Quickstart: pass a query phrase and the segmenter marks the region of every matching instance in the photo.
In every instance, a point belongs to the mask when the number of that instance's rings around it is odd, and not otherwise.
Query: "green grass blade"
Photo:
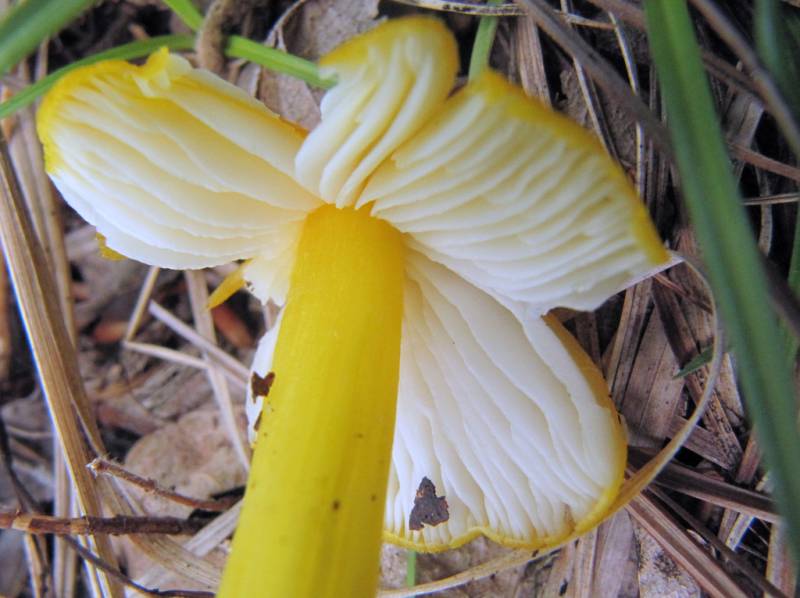
[[[4,75],[15,65],[32,51],[43,41],[59,30],[85,9],[93,4],[95,0],[27,0],[18,4],[7,12],[0,21],[0,76]]]
[[[800,117],[800,90],[797,85],[800,75],[800,43],[793,37],[792,24],[796,26],[797,20],[792,21],[790,16],[784,11],[777,0],[757,0],[756,5],[754,25],[756,46],[760,59],[769,71],[789,105],[796,120]],[[796,294],[800,289],[800,218],[796,218],[792,251],[787,278],[790,287]],[[787,330],[785,334],[788,358],[793,362],[800,345],[800,341]],[[800,148],[795,147],[794,152],[800,156]]]
[[[777,0],[757,0],[756,5],[754,27],[756,45],[759,57],[774,79],[783,95],[788,102],[796,120],[800,115],[800,89],[797,84],[800,79],[800,42],[793,37],[792,24],[796,25],[796,17],[783,9]]]
[[[406,577],[406,586],[411,587],[415,586],[417,582],[417,575],[416,571],[417,559],[417,552],[413,550],[409,549],[406,552],[407,556]]]
[[[261,65],[265,67],[300,79],[315,87],[327,89],[335,84],[334,80],[321,78],[318,68],[314,63],[288,53],[239,36],[230,36],[225,52],[227,56],[234,58],[242,58]]]
[[[203,15],[196,7],[191,0],[164,0],[165,4],[180,18],[182,22],[192,30],[196,31],[201,27],[203,20]]]
[[[469,80],[472,80],[480,74],[488,65],[489,57],[496,33],[497,28],[499,21],[498,17],[491,17],[483,16],[480,20],[473,46],[470,61],[468,75]],[[504,0],[488,0],[487,4],[494,5],[499,4]]]
[[[143,57],[164,46],[172,50],[191,50],[194,46],[195,39],[189,35],[167,35],[130,43],[87,57],[51,73],[46,77],[22,90],[0,105],[0,119],[5,118],[30,104],[47,91],[61,76],[76,68],[101,61],[114,59],[127,60]],[[334,85],[334,81],[320,77],[315,64],[287,53],[235,36],[229,45],[227,54],[232,57],[245,58],[271,69],[297,77],[315,86],[327,89]]]
[[[686,4],[675,0],[646,0],[645,8],[652,55],[660,81],[684,196],[706,262],[710,280],[738,361],[738,374],[775,488],[774,495],[788,526],[791,546],[796,560],[800,555],[800,477],[796,474],[800,459],[800,442],[793,385],[777,320],[772,310],[758,253],[732,174],[712,100]]]
[[[229,37],[225,53],[229,58],[242,58],[278,72],[298,78],[313,86],[326,89],[332,87],[335,82],[321,78],[316,64],[283,51],[272,48],[240,36],[234,35]],[[190,0],[164,0],[165,4],[190,28],[195,31],[202,27],[203,16]]]
[[[103,52],[87,57],[55,71],[42,79],[20,91],[7,101],[0,104],[0,119],[7,117],[35,101],[40,96],[44,94],[61,77],[70,71],[77,68],[105,60],[117,59],[126,60],[143,57],[164,46],[174,50],[190,50],[195,42],[192,36],[182,35],[168,35],[156,37],[119,46]]]
[[[693,373],[699,370],[711,362],[713,355],[713,346],[704,349],[681,368],[672,378],[675,379],[684,378]]]

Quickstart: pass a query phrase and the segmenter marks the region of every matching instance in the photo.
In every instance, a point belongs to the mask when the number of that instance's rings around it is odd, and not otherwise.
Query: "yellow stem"
[[[384,222],[371,217],[365,212],[324,206],[310,215],[304,227],[273,362],[275,377],[262,417],[243,509],[219,596],[313,597],[374,596],[377,584],[383,515],[395,417],[398,378],[405,248],[400,234]]]

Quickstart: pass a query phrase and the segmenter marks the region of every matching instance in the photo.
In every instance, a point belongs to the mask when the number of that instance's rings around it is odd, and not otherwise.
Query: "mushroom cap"
[[[110,249],[145,263],[170,268],[201,268],[253,257],[248,267],[256,274],[258,296],[284,298],[289,275],[303,220],[323,203],[294,180],[294,158],[307,133],[285,121],[238,88],[205,71],[191,67],[188,61],[162,48],[140,66],[121,61],[108,61],[78,69],[62,77],[45,97],[37,115],[37,129],[44,146],[46,169],[65,199],[89,223],[95,225]],[[266,270],[271,276],[257,276]]]
[[[545,313],[557,305],[589,310],[668,257],[644,208],[622,170],[605,153],[599,141],[581,127],[529,97],[491,70],[447,98],[455,74],[456,47],[439,21],[418,17],[391,21],[345,44],[320,62],[339,82],[322,100],[322,123],[311,133],[296,156],[298,179],[327,202],[367,209],[405,233],[410,252],[407,262],[397,421],[385,516],[386,539],[418,550],[433,551],[457,546],[482,533],[510,547],[551,548],[597,524],[609,511],[622,481],[626,457],[626,438],[601,373],[559,322]],[[253,364],[261,377],[271,370],[269,344],[279,331],[269,333]],[[419,516],[428,505],[429,524]]]
[[[236,259],[252,259],[242,270],[258,297],[284,300],[304,219],[325,203],[366,210],[402,232],[407,250],[397,418],[385,514],[387,538],[421,550],[441,550],[483,534],[509,546],[550,548],[596,524],[606,515],[622,481],[626,447],[624,433],[599,370],[548,311],[557,305],[588,310],[668,258],[627,178],[590,133],[531,98],[490,70],[450,96],[459,62],[453,35],[436,19],[415,17],[390,21],[336,49],[320,63],[339,83],[322,98],[322,123],[309,134],[284,121],[238,89],[162,50],[141,67],[114,61],[75,71],[58,83],[43,102],[37,125],[45,147],[48,171],[68,202],[104,235],[109,248],[149,264],[181,268],[205,267]],[[269,373],[280,323],[262,339],[252,371],[261,380]],[[261,396],[251,390],[247,409],[257,417]]]

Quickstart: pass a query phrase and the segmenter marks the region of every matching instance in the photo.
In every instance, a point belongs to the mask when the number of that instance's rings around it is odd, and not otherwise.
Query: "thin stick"
[[[143,282],[127,327],[123,340],[130,341],[135,335],[140,325],[158,276],[161,269],[153,265],[149,270]]]
[[[738,158],[760,169],[800,182],[800,168],[795,167],[765,156],[749,148],[729,142],[728,147],[736,158]]]
[[[636,66],[636,61],[626,35],[617,18],[613,13],[609,13],[610,20],[614,27],[615,35],[622,54],[631,89],[636,96],[640,95],[640,86]],[[636,189],[639,197],[644,197],[645,193],[645,174],[646,170],[645,161],[645,156],[646,146],[643,129],[641,123],[635,122],[636,161],[635,182]]]
[[[222,366],[241,379],[247,380],[249,377],[249,370],[237,360],[200,335],[189,326],[183,322],[157,303],[151,300],[148,308],[148,312],[190,343],[207,352],[215,358]]]
[[[124,348],[144,354],[189,367],[206,371],[211,367],[210,363],[201,359],[176,350],[153,344],[129,341],[122,344]],[[228,370],[226,367],[221,370],[225,376],[241,390],[246,390],[246,385],[247,381],[246,377],[241,377]],[[216,355],[211,355],[212,359],[216,359]]]
[[[671,156],[671,150],[667,133],[663,125],[637,96],[633,94],[628,86],[620,76],[605,60],[600,54],[558,18],[554,10],[542,0],[516,0],[527,9],[531,17],[536,20],[538,26],[571,56],[580,63],[587,73],[608,96],[610,100],[617,103],[647,130],[654,144],[667,156]]]
[[[768,595],[775,596],[783,596],[782,592],[772,584],[741,556],[726,546],[721,540],[696,518],[693,516],[676,501],[667,496],[663,491],[656,489],[650,490],[667,506],[697,532],[715,549],[719,552],[723,559],[735,566],[752,582]]]
[[[473,4],[465,2],[452,1],[448,0],[395,0],[396,2],[424,9],[478,16],[493,16],[497,17],[506,16],[521,16],[527,13],[522,8],[513,4],[490,5],[484,4]]]
[[[206,372],[214,394],[227,435],[245,471],[249,471],[249,448],[246,440],[239,430],[228,387],[219,367],[213,363],[207,352],[203,350],[204,358],[210,364]],[[202,271],[193,270],[185,272],[193,318],[197,332],[211,344],[216,347],[216,338],[214,326],[210,310],[206,307],[208,303],[208,292],[206,279]]]
[[[242,504],[241,499],[231,509],[217,517],[200,531],[185,542],[182,547],[199,557],[207,555],[221,543],[229,538],[236,528]],[[140,583],[150,586],[157,586],[163,584],[170,575],[164,568],[155,567],[149,570],[139,579]]]
[[[524,550],[516,550],[471,568],[468,570],[446,578],[432,582],[421,584],[408,588],[379,590],[378,595],[382,598],[410,598],[419,594],[426,594],[438,592],[491,576],[512,568],[522,566],[540,555],[536,551]]]
[[[76,421],[76,408],[88,403],[78,372],[77,359],[64,322],[60,316],[56,292],[40,247],[32,231],[28,217],[21,201],[19,187],[9,161],[5,139],[0,137],[0,235],[8,268],[15,285],[19,308],[25,322],[30,343],[55,429],[65,453],[71,476],[76,485],[82,509],[89,516],[102,516],[101,502],[91,477],[83,466],[91,459],[80,427]],[[115,560],[108,538],[96,537],[97,549],[102,558],[113,564]],[[87,433],[97,446],[102,445],[99,433],[87,413],[82,412]],[[102,575],[105,592],[115,597],[120,595],[120,588]]]
[[[606,11],[614,14],[622,20],[632,25],[641,30],[645,29],[645,24],[644,17],[639,7],[632,4],[624,0],[589,0],[589,2]]]
[[[497,5],[483,4],[475,4],[464,2],[445,0],[394,0],[395,2],[429,10],[484,17],[484,16],[497,17],[525,16],[527,12],[519,6],[514,4],[501,4]],[[590,19],[563,10],[556,12],[563,20],[570,24],[590,28],[609,30],[613,29],[613,24]]]
[[[43,213],[44,233],[48,239],[49,259],[53,269],[63,317],[73,345],[77,345],[78,332],[75,317],[71,270],[67,255],[63,224],[58,199],[45,171],[42,149],[35,133],[35,124],[32,108],[21,112],[27,149],[35,178],[36,197]],[[69,475],[63,451],[56,436],[53,437],[53,465],[55,481],[53,513],[58,516],[67,516],[73,503],[74,487]],[[58,538],[54,542],[53,561],[53,576],[56,595],[65,596],[74,592],[75,580],[75,553],[67,550],[66,544]],[[49,43],[46,39],[38,48],[35,75],[36,82],[47,76]],[[100,595],[102,590],[95,571],[89,570],[92,580],[92,590],[95,595]]]
[[[64,538],[72,549],[76,551],[83,559],[91,563],[109,576],[115,579],[124,585],[132,588],[148,596],[155,596],[167,598],[177,597],[198,598],[214,598],[214,594],[210,592],[182,590],[160,590],[150,589],[138,584],[122,573],[116,568],[79,544],[76,540],[68,536],[64,536]]]
[[[763,67],[755,52],[745,38],[716,4],[707,0],[691,0],[694,7],[701,12],[713,29],[737,56],[751,76],[756,89],[768,107],[770,112],[778,123],[780,129],[796,154],[800,154],[800,125],[795,119],[790,108],[769,72]]]
[[[628,513],[649,533],[653,536],[670,556],[697,581],[702,588],[714,596],[724,596],[728,598],[747,598],[747,595],[728,572],[702,547],[697,544],[666,512],[647,495],[640,495],[635,497],[627,507]]]
[[[800,201],[800,194],[796,193],[785,193],[783,194],[777,194],[758,197],[747,198],[743,200],[744,204],[749,206],[783,204],[786,203],[795,203]]]
[[[110,475],[134,485],[146,492],[156,495],[176,503],[195,509],[217,512],[222,512],[232,507],[240,498],[234,497],[212,500],[193,498],[161,487],[153,480],[139,476],[125,469],[114,462],[98,457],[87,466],[96,475]]]
[[[654,482],[673,491],[700,499],[708,503],[724,507],[772,523],[780,522],[780,517],[769,497],[762,493],[753,491],[705,476],[691,469],[675,464],[669,464],[659,475]]]
[[[602,119],[602,109],[599,104],[596,90],[593,84],[587,77],[585,71],[577,58],[573,57],[573,65],[592,127],[595,131],[596,135],[603,145],[606,151],[618,162],[618,157],[613,147],[612,140]],[[561,0],[562,13],[567,13],[571,7],[569,0]]]
[[[201,370],[207,370],[209,366],[207,362],[202,359],[180,351],[149,343],[141,343],[132,341],[122,342],[123,348],[185,366]]]
[[[206,524],[202,521],[184,519],[173,517],[139,517],[117,516],[109,518],[90,517],[67,518],[18,512],[0,512],[0,529],[11,529],[31,534],[75,535],[108,534],[112,535],[145,534],[193,535]]]

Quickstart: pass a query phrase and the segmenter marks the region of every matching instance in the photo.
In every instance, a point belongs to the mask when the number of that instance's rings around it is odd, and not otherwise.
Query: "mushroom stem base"
[[[263,411],[243,509],[219,596],[372,596],[376,590],[386,488],[391,457],[398,381],[404,269],[404,246],[401,234],[384,222],[369,216],[366,210],[338,209],[327,205],[310,214],[304,226],[273,361],[274,381]]]

